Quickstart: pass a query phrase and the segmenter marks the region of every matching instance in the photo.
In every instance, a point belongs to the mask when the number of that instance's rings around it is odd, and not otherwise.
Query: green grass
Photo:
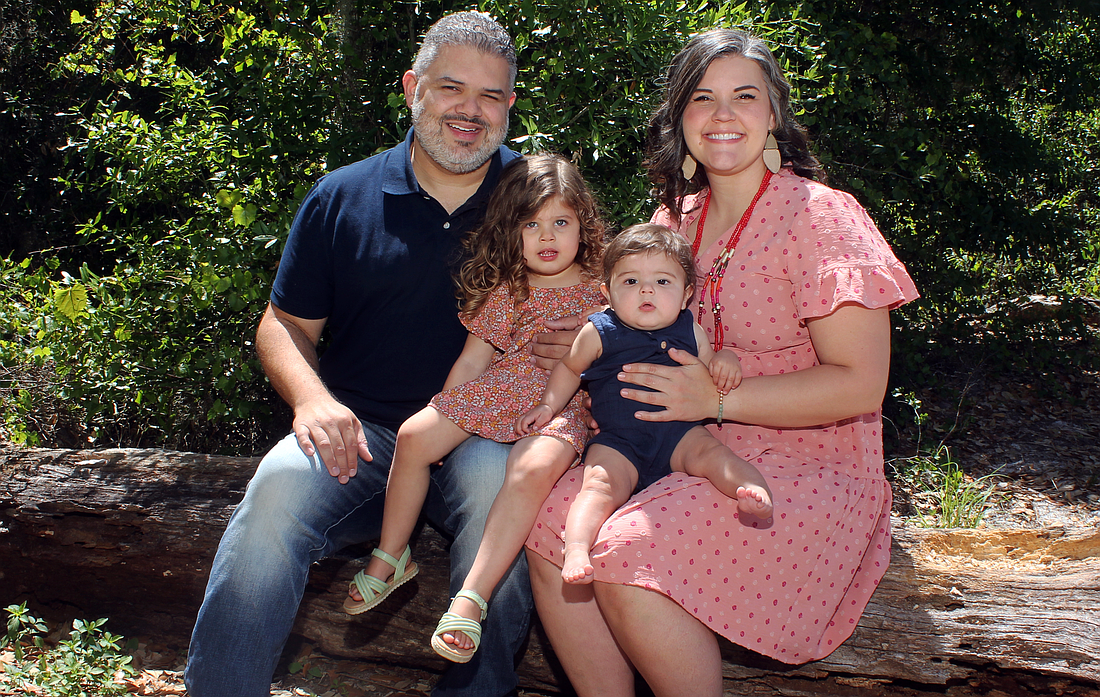
[[[906,487],[910,493],[910,500],[916,512],[913,519],[919,526],[933,528],[975,528],[979,526],[995,492],[996,474],[975,478],[966,474],[952,458],[949,448],[941,444],[935,450],[904,458],[895,458],[889,462],[894,472],[894,480],[897,485]]]

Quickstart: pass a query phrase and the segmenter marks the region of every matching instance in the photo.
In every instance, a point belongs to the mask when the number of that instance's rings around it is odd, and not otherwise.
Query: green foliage
[[[979,526],[995,492],[996,475],[989,475],[975,479],[965,473],[960,465],[954,461],[948,448],[942,441],[932,449],[923,444],[924,428],[929,421],[929,414],[924,411],[921,399],[912,391],[896,389],[892,394],[898,404],[904,404],[910,414],[916,432],[915,443],[917,453],[909,457],[897,457],[887,461],[888,469],[896,491],[900,489],[912,509],[912,520],[924,527],[947,528],[975,528]]]
[[[46,628],[45,623],[29,614],[25,603],[6,607],[8,614],[7,633],[0,642],[0,648],[10,645],[14,648],[15,662],[4,666],[4,675],[0,675],[0,684],[50,697],[85,697],[127,694],[127,688],[118,678],[134,674],[130,657],[119,652],[121,637],[102,630],[107,619],[91,621],[75,620],[68,639],[61,641],[56,647],[47,648],[43,639]]]
[[[0,395],[4,437],[33,444],[43,431],[43,410],[53,410],[85,442],[254,453],[287,424],[267,421],[273,398],[249,342],[266,300],[283,241],[301,197],[322,173],[397,143],[409,126],[398,82],[423,31],[443,13],[463,8],[442,2],[355,1],[89,0],[62,8],[18,0],[2,0],[15,28],[0,41],[0,151],[11,165],[0,177],[9,194],[0,210]],[[773,3],[664,0],[552,3],[481,0],[480,7],[498,17],[516,39],[520,66],[510,145],[527,152],[546,148],[573,157],[593,184],[614,224],[624,225],[648,218],[654,206],[642,168],[644,132],[667,61],[692,33],[716,25],[748,27],[768,39],[793,82],[795,107],[834,183],[863,201],[916,279],[924,298],[897,313],[896,381],[903,386],[929,379],[937,357],[974,350],[1008,361],[1095,361],[1095,339],[1073,297],[1100,294],[1100,104],[1100,45],[1094,40],[1097,20],[1083,1],[1042,5],[784,0]],[[1018,307],[1034,293],[1063,298],[1065,312],[1043,324],[1020,321]]]
[[[975,479],[965,474],[961,467],[953,459],[948,448],[942,444],[934,450],[913,457],[890,460],[894,483],[904,486],[915,509],[913,520],[923,527],[940,528],[976,528],[980,526],[985,512],[995,491],[996,475],[988,475]]]
[[[60,396],[92,424],[90,440],[136,444],[144,437],[155,443],[182,446],[203,421],[248,423],[266,411],[260,372],[248,340],[265,302],[282,238],[305,189],[324,169],[322,152],[329,109],[325,84],[337,46],[321,18],[302,5],[281,7],[281,31],[259,27],[255,16],[242,10],[180,2],[124,7],[103,3],[94,18],[72,16],[80,26],[79,42],[60,62],[57,73],[96,78],[98,98],[73,110],[74,137],[65,148],[66,172],[58,183],[97,204],[95,216],[75,227],[83,247],[79,253],[2,262],[5,341],[6,363],[50,361],[63,381]]]
[[[44,645],[42,637],[47,628],[44,622],[30,614],[25,602],[19,605],[11,605],[6,608],[9,616],[6,626],[6,633],[0,637],[0,650],[11,645],[16,661],[24,661],[25,653],[24,642],[40,650]]]
[[[660,99],[660,79],[670,59],[696,31],[714,26],[734,26],[748,29],[806,59],[810,76],[814,75],[814,48],[805,41],[818,28],[809,20],[797,17],[773,18],[769,7],[756,12],[744,4],[699,4],[693,8],[681,0],[651,0],[647,2],[556,4],[482,2],[480,8],[499,18],[516,40],[519,62],[515,111],[519,134],[513,138],[514,146],[526,152],[549,150],[571,157],[583,170],[615,224],[624,226],[649,219],[655,207],[643,166],[646,126]]]
[[[986,3],[941,3],[928,7],[889,1],[868,6],[849,3],[788,3],[820,22],[824,56],[819,89],[803,91],[804,122],[809,126],[834,184],[854,192],[866,205],[917,281],[924,299],[901,310],[899,324],[946,343],[994,343],[1022,332],[1009,313],[987,318],[990,306],[1009,307],[1036,293],[1067,298],[1095,293],[1100,261],[1098,214],[1100,195],[1095,162],[1100,104],[1083,86],[1100,82],[1096,44],[1086,37],[1095,33],[1096,17],[1084,4],[991,6]],[[1059,340],[1080,340],[1086,333],[1068,323],[1046,334]]]

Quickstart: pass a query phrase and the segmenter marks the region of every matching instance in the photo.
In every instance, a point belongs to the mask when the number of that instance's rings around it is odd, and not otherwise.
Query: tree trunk
[[[891,565],[852,636],[827,659],[800,666],[787,666],[723,641],[727,693],[808,695],[921,693],[922,688],[956,695],[1029,692],[1100,695],[1100,530],[930,530],[895,526]],[[28,600],[38,613],[110,619],[111,631],[186,645],[219,537],[258,460],[152,450],[67,451],[0,447],[0,604]],[[420,575],[372,612],[351,618],[339,609],[351,577],[366,561],[360,558],[328,559],[314,566],[294,631],[329,656],[442,670],[447,665],[428,648],[428,635],[448,602],[446,540],[426,526],[415,543]],[[522,685],[549,692],[566,683],[537,624],[520,667]]]

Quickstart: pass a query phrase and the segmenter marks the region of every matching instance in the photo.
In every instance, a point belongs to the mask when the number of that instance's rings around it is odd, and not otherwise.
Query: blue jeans
[[[292,434],[277,444],[261,462],[221,539],[191,640],[185,678],[191,697],[268,697],[273,673],[293,624],[312,563],[348,545],[376,539],[380,530],[387,475],[393,452],[395,433],[379,426],[364,423],[364,430],[374,461],[359,463],[357,476],[344,485],[328,474],[317,457],[306,457]],[[480,544],[486,515],[503,481],[509,446],[475,437],[464,442],[433,475],[433,482],[425,510],[430,522],[454,536],[451,552],[450,593],[458,592]],[[493,596],[480,649],[469,663],[451,665],[433,690],[435,696],[498,697],[511,693],[518,684],[513,662],[526,637],[532,604],[526,563],[522,552]]]

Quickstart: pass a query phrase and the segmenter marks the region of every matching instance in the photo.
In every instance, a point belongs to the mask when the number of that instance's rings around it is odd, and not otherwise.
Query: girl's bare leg
[[[479,550],[461,588],[474,590],[483,598],[488,599],[521,550],[535,521],[539,508],[559,478],[577,458],[577,452],[570,444],[551,436],[536,435],[521,439],[512,448],[508,459],[505,480],[490,509]],[[451,606],[451,612],[480,621],[480,610],[475,603],[465,598],[457,598]],[[474,643],[462,632],[441,634],[444,641],[461,649],[471,649]]]
[[[722,662],[717,640],[713,632],[672,600],[660,593],[635,586],[595,582],[593,586],[599,607],[613,635],[630,662],[635,665],[657,697],[720,697],[722,693]],[[571,640],[580,644],[578,637],[588,637],[577,630]],[[539,611],[545,627],[546,621],[540,605]],[[557,653],[559,644],[551,638]]]
[[[432,407],[426,407],[409,418],[399,429],[388,480],[382,526],[378,548],[394,557],[400,557],[407,545],[427,496],[430,483],[430,467],[471,436]],[[365,571],[369,575],[387,582],[395,570],[382,559],[372,556]],[[363,599],[353,584],[348,594],[356,601]]]
[[[773,508],[770,488],[761,473],[748,462],[734,454],[731,449],[719,441],[704,427],[696,426],[683,437],[672,454],[671,469],[707,479],[726,496],[737,500],[739,512],[765,518],[770,516]]]
[[[615,449],[593,443],[589,448],[586,455],[584,477],[582,487],[571,507],[566,520],[564,557],[561,575],[565,583],[576,584],[592,583],[594,570],[591,563],[589,553],[601,526],[616,509],[628,500],[638,480],[637,471],[629,460]]]
[[[580,697],[634,697],[634,671],[611,633],[595,599],[592,585],[573,585],[564,583],[559,568],[536,553],[528,550],[527,555],[532,591],[539,616],[544,628],[573,688]]]

